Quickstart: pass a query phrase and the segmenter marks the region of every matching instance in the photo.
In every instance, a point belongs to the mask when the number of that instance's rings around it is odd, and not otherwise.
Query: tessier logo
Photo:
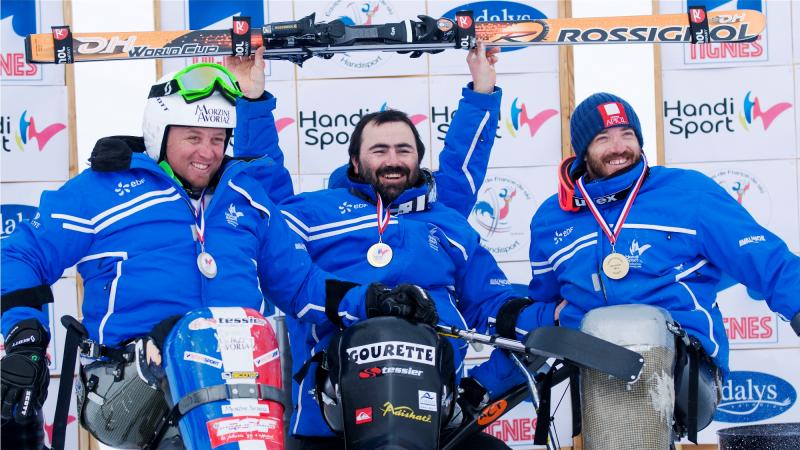
[[[797,400],[797,392],[789,382],[777,376],[761,372],[743,371],[731,372],[722,387],[722,399],[717,408],[714,420],[725,422],[751,422],[763,420],[777,416],[790,409]]]

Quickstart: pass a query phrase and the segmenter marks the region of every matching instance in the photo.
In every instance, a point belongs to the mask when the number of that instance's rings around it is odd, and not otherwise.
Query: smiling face
[[[206,187],[214,175],[220,168],[224,153],[226,138],[226,130],[222,128],[214,128],[171,126],[168,132],[166,148],[166,159],[173,171],[189,183],[192,188],[201,189]]]
[[[390,203],[395,199],[406,189],[415,185],[419,177],[419,155],[416,147],[414,134],[407,123],[394,121],[377,125],[373,122],[368,123],[363,130],[358,157],[351,158],[355,174],[375,188],[386,203]]]
[[[612,127],[604,130],[597,134],[589,144],[585,158],[587,173],[592,179],[605,178],[626,169],[639,162],[642,150],[633,128],[627,127]]]

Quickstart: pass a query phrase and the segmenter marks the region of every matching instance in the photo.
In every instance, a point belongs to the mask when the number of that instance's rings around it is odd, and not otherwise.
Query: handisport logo
[[[66,128],[66,125],[62,123],[55,123],[47,125],[39,132],[33,115],[29,116],[26,109],[19,117],[17,130],[13,131],[11,125],[11,120],[10,116],[0,117],[0,132],[3,136],[2,141],[2,147],[4,151],[10,152],[9,143],[10,139],[6,135],[13,135],[13,139],[17,147],[20,151],[24,151],[31,142],[35,141],[39,151],[42,151],[50,140],[57,134]]]
[[[517,96],[511,104],[509,116],[505,120],[506,126],[509,133],[512,137],[516,137],[522,127],[527,126],[531,138],[534,136],[545,122],[559,113],[554,109],[546,109],[538,113],[532,117],[529,118],[525,103],[521,102]]]
[[[747,91],[739,101],[733,96],[724,96],[717,99],[699,103],[681,99],[673,100],[664,99],[664,118],[669,122],[668,133],[688,139],[694,135],[710,135],[731,134],[737,132],[736,120],[743,130],[750,131],[760,128],[767,131],[785,111],[792,107],[792,103],[780,102],[764,107],[758,96],[753,95],[752,91]],[[757,120],[761,121],[761,128],[753,125]]]
[[[792,107],[791,103],[785,102],[779,102],[763,111],[758,97],[753,95],[751,99],[752,91],[748,91],[743,100],[743,109],[739,114],[739,121],[743,128],[748,131],[754,120],[760,119],[764,130],[766,131],[776,118],[785,111]]]
[[[724,422],[736,423],[761,421],[777,416],[790,409],[797,400],[797,393],[789,382],[774,375],[761,372],[738,371],[731,373],[722,387],[722,399],[717,408],[714,420]]]
[[[546,19],[547,17],[543,12],[531,6],[521,3],[506,1],[483,1],[464,4],[445,12],[442,16],[454,20],[456,12],[464,10],[473,10],[473,17],[476,22],[499,21],[518,21],[540,19]],[[501,51],[505,52],[519,50],[525,47],[503,47]]]

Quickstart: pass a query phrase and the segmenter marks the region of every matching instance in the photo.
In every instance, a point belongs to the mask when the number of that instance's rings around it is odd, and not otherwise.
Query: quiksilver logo
[[[796,401],[797,394],[793,386],[785,380],[774,375],[760,372],[740,371],[738,372],[731,372],[722,388],[722,398],[715,415],[715,420],[723,422],[753,422],[767,419],[777,416],[790,409]]]

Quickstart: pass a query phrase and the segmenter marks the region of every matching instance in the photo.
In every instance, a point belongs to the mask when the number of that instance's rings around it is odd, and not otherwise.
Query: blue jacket
[[[314,262],[326,271],[365,285],[378,281],[390,286],[405,283],[416,284],[428,290],[435,302],[441,323],[486,331],[488,317],[494,317],[501,304],[514,296],[509,283],[487,250],[480,246],[479,237],[461,214],[432,200],[430,194],[431,182],[405,191],[393,204],[393,208],[403,205],[411,207],[395,209],[382,240],[393,249],[393,258],[387,267],[375,268],[368,264],[366,256],[369,247],[378,242],[377,215],[374,192],[371,186],[349,180],[349,189],[331,189],[297,195],[280,205],[289,227],[303,240]],[[309,436],[328,436],[333,435],[322,419],[317,403],[309,393],[314,385],[315,364],[301,384],[293,383],[293,399],[297,407],[293,416],[292,433]],[[295,372],[313,354],[325,348],[336,329],[333,324],[310,324],[290,318],[288,321]],[[340,313],[346,326],[365,316],[363,302],[340,305]],[[461,373],[467,345],[464,341],[455,343],[457,375]],[[420,197],[430,200],[427,204],[420,203]]]
[[[640,303],[663,307],[692,335],[699,339],[705,349],[721,368],[727,370],[729,345],[719,308],[716,303],[716,287],[723,272],[764,294],[771,309],[789,320],[800,311],[800,261],[779,238],[755,222],[748,212],[711,179],[695,171],[652,166],[621,230],[615,249],[630,262],[630,272],[620,280],[609,279],[600,269],[603,258],[611,252],[610,242],[588,209],[583,207],[577,212],[566,212],[560,209],[556,195],[545,201],[532,218],[530,257],[533,277],[529,287],[530,297],[538,302],[523,312],[518,323],[524,328],[552,324],[555,306],[562,298],[568,301],[559,318],[562,325],[577,328],[584,314],[591,309],[608,305]],[[593,199],[618,192],[632,185],[641,172],[641,163],[622,175],[585,184],[588,193]],[[617,221],[624,201],[613,201],[597,206],[608,223]]]
[[[196,260],[201,248],[193,233],[195,221],[189,199],[184,190],[143,152],[142,138],[115,137],[101,140],[96,148],[106,150],[93,161],[93,166],[65,184],[59,191],[47,191],[42,196],[37,216],[29,223],[22,224],[12,236],[2,241],[2,294],[55,282],[66,268],[75,264],[84,281],[83,321],[93,339],[111,346],[131,337],[143,335],[164,318],[202,306],[243,306],[263,311],[265,295],[290,316],[312,308],[324,308],[326,274],[313,266],[304,247],[289,230],[265,192],[261,173],[271,173],[280,179],[280,172],[268,157],[249,161],[228,159],[224,162],[220,180],[206,211],[206,249],[217,261],[219,274],[208,280],[198,270]],[[2,329],[5,334],[19,321],[32,316],[47,324],[47,312],[28,307],[15,307],[2,315]],[[306,314],[305,320],[328,322],[324,315]],[[100,159],[117,170],[98,171]]]
[[[492,94],[481,94],[472,90],[472,82],[462,89],[462,97],[445,136],[444,148],[439,155],[439,170],[433,173],[437,188],[437,201],[460,212],[464,217],[468,216],[476,202],[478,191],[485,178],[491,149],[494,143],[502,95],[502,89],[497,86]],[[348,187],[347,174],[347,164],[336,169],[329,178],[329,188],[344,188]]]

